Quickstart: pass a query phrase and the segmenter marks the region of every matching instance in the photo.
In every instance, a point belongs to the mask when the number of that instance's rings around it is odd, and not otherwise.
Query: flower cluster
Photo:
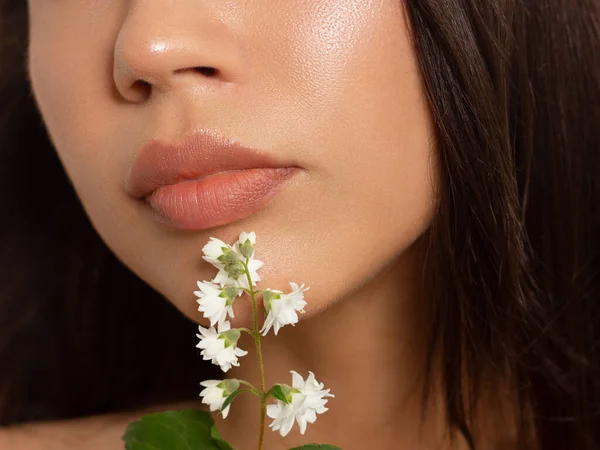
[[[210,322],[210,328],[199,326],[198,343],[203,358],[219,366],[225,373],[233,366],[239,366],[238,358],[249,353],[237,346],[242,330],[253,336],[260,356],[260,338],[267,335],[270,330],[276,335],[282,327],[298,323],[298,313],[304,313],[304,293],[310,288],[290,282],[291,291],[287,293],[275,289],[258,290],[254,288],[260,279],[257,271],[265,264],[254,258],[256,239],[255,233],[242,232],[234,244],[230,245],[214,237],[203,247],[203,259],[217,268],[218,272],[212,281],[197,281],[198,291],[193,292],[197,297],[198,309]],[[303,435],[308,423],[314,423],[317,415],[326,412],[327,397],[335,397],[318,382],[311,371],[305,382],[300,374],[292,370],[292,386],[278,383],[266,392],[264,385],[263,363],[259,361],[261,380],[261,390],[242,380],[231,379],[223,380],[207,380],[200,383],[204,388],[201,393],[202,402],[209,405],[211,411],[221,411],[223,418],[227,416],[232,401],[241,391],[241,384],[251,387],[245,390],[265,399],[271,396],[277,403],[266,406],[262,401],[261,414],[274,419],[270,426],[274,431],[279,431],[282,436],[286,436],[296,420]],[[228,318],[234,318],[233,305],[245,293],[253,303],[255,329],[232,329]],[[260,292],[262,296],[266,318],[261,328],[257,326],[256,297]]]

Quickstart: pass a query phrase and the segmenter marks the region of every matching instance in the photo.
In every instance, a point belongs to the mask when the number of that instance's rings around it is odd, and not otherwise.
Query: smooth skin
[[[216,271],[202,260],[201,248],[211,235],[231,243],[242,230],[258,233],[256,257],[265,262],[259,287],[287,290],[289,280],[308,285],[306,312],[299,324],[263,341],[268,383],[291,382],[290,368],[306,376],[309,369],[336,395],[325,414],[301,436],[296,428],[285,438],[267,431],[265,449],[284,449],[307,442],[328,442],[349,450],[361,448],[438,449],[447,447],[444,422],[435,403],[424,423],[419,422],[425,338],[428,322],[421,289],[423,242],[435,209],[436,159],[430,116],[401,0],[30,0],[30,40],[28,67],[34,94],[53,143],[97,232],[126,265],[191,319],[206,325],[193,296],[196,280],[211,279]],[[138,149],[152,138],[172,143],[195,129],[210,129],[272,155],[285,165],[299,167],[299,172],[263,210],[242,220],[215,229],[185,232],[162,225],[145,205],[127,196],[125,183]],[[258,425],[256,398],[239,396],[226,420],[217,419],[221,434],[240,450],[255,448]],[[258,382],[251,341],[241,340],[240,347],[252,351],[227,375]],[[237,302],[235,326],[249,326],[251,321],[249,302]],[[202,66],[217,69],[213,77],[193,69]]]

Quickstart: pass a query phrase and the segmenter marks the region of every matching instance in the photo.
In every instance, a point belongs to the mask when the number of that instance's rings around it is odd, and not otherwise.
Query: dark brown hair
[[[600,14],[598,0],[409,0],[405,4],[425,87],[436,126],[436,147],[440,162],[439,208],[430,230],[427,268],[433,308],[430,361],[440,357],[449,427],[458,430],[474,448],[473,425],[480,388],[490,371],[510,387],[519,428],[519,448],[554,449],[600,449]],[[0,0],[0,60],[4,69],[0,77],[0,202],[4,219],[0,223],[0,424],[47,418],[73,417],[197,395],[197,381],[205,369],[193,346],[195,327],[118,262],[93,230],[49,142],[29,89],[25,68],[27,33],[26,1]],[[156,360],[170,370],[157,378]],[[163,386],[180,386],[178,392],[164,392]]]

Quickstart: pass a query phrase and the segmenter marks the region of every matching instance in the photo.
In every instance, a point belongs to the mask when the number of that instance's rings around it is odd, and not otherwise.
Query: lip
[[[278,192],[283,184],[297,172],[297,166],[280,162],[270,155],[248,147],[210,131],[200,130],[189,135],[181,142],[168,144],[156,139],[147,143],[137,154],[126,182],[126,190],[129,196],[144,203],[153,211],[156,219],[174,228],[188,230],[202,230],[224,225],[248,216],[261,210]]]

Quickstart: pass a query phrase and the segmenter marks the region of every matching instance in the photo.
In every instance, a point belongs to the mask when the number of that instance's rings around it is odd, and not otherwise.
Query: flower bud
[[[216,380],[207,380],[200,383],[204,388],[200,394],[203,403],[209,406],[210,411],[215,411],[220,410],[224,419],[226,418],[229,412],[230,407],[229,403],[224,409],[223,406],[227,398],[235,392],[239,388],[240,384],[238,380],[234,379],[227,379],[222,381]]]
[[[220,292],[219,297],[227,299],[226,300],[226,305],[231,305],[234,301],[241,291],[238,287],[231,285],[227,285],[220,289]]]
[[[222,248],[223,252],[217,259],[222,263],[226,265],[228,264],[232,264],[236,263],[240,259],[238,254],[230,248]]]
[[[239,245],[239,249],[241,254],[246,258],[251,258],[254,252],[255,248],[255,246],[250,239],[247,239],[247,240]]]
[[[223,339],[225,343],[225,348],[232,346],[236,347],[237,343],[237,342],[241,335],[241,332],[237,329],[230,329],[232,330],[225,331],[221,333],[220,332],[219,339]]]
[[[217,258],[223,265],[223,269],[234,279],[238,278],[245,273],[245,266],[238,253],[228,248],[224,249],[224,250],[222,255]]]
[[[271,307],[271,302],[274,300],[279,300],[281,297],[280,292],[269,290],[268,289],[264,291],[263,296],[263,302],[265,309],[267,313],[270,311]]]
[[[223,390],[223,397],[227,397],[233,393],[233,392],[237,391],[240,386],[240,382],[236,379],[226,379],[217,385],[217,386]]]
[[[242,262],[238,260],[238,262],[229,265],[225,265],[224,269],[232,278],[236,280],[245,273],[245,268]]]

